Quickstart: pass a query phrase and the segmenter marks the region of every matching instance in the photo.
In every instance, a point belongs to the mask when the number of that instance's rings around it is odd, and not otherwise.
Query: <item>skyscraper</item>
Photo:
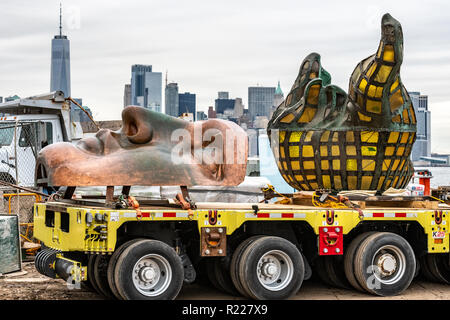
[[[268,118],[270,117],[270,113],[272,108],[274,104],[274,99],[276,88],[274,87],[261,87],[248,87],[248,106],[250,114],[252,120],[257,116],[264,116]]]
[[[421,161],[420,157],[431,157],[431,113],[428,109],[428,95],[421,95],[420,92],[409,92],[410,97],[413,105],[417,120],[416,140],[413,146],[411,153],[411,157],[412,161]]]
[[[275,91],[274,100],[274,106],[275,108],[279,106],[283,101],[284,99],[284,95],[281,89],[280,85],[280,81],[278,81],[278,83],[277,87]]]
[[[217,114],[224,114],[225,110],[234,110],[235,100],[236,99],[229,99],[229,95],[228,92],[218,92],[218,99],[215,100],[215,110]]]
[[[183,112],[184,113],[192,113],[195,121],[196,113],[196,94],[191,94],[193,93],[185,92],[187,93],[179,94],[179,116],[181,116]]]
[[[280,81],[278,81],[277,87],[275,91],[273,107],[271,109],[269,118],[272,118],[273,113],[276,109],[284,100],[284,94],[281,89],[280,85]]]
[[[233,114],[235,118],[238,118],[242,116],[244,112],[244,106],[242,102],[242,98],[236,98],[235,101],[234,110],[234,114]]]
[[[178,87],[177,83],[169,83],[166,85],[165,92],[165,112],[166,114],[171,116],[178,117],[179,115],[179,100]]]
[[[60,14],[59,35],[55,35],[52,40],[51,63],[50,91],[55,91],[60,90],[64,92],[65,97],[71,96],[71,92],[70,65],[70,42],[66,36],[62,34],[62,10],[60,5]]]
[[[207,118],[207,116],[205,112],[203,111],[197,111],[197,116],[196,120],[199,121],[208,119]]]
[[[209,106],[208,109],[208,119],[216,118],[217,116],[216,112],[212,106]]]
[[[87,115],[83,110],[72,104],[71,113],[71,121],[76,122],[87,122],[91,121]],[[82,105],[86,112],[92,117],[92,112],[89,107],[83,105],[82,99],[78,98],[74,98],[74,99],[78,104]]]
[[[124,107],[128,106],[132,104],[131,101],[131,84],[125,84],[124,91]]]
[[[162,72],[152,72],[152,65],[139,65],[137,64],[132,66],[131,91],[131,103],[134,105],[138,105],[154,111],[161,112],[162,96]]]

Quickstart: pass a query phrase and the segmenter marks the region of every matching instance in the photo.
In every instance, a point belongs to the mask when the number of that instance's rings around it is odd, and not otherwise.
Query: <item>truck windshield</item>
[[[0,123],[0,146],[7,146],[11,144],[14,134],[14,124],[6,123]]]

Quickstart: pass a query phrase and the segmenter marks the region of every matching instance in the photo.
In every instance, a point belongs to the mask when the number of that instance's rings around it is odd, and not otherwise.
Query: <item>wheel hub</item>
[[[158,282],[161,276],[161,271],[157,264],[150,259],[142,261],[135,268],[135,275],[136,273],[135,279],[140,287],[147,289],[154,287]]]
[[[260,261],[258,271],[260,279],[265,283],[268,284],[272,283],[277,280],[278,276],[280,272],[279,262],[273,257],[269,255],[265,257]]]
[[[380,257],[377,264],[381,273],[383,276],[387,276],[391,275],[396,271],[397,267],[397,262],[394,256],[390,254],[386,253],[381,256]]]
[[[156,275],[156,274],[155,270],[151,267],[146,267],[141,270],[140,277],[142,280],[147,282],[147,281],[151,282],[155,279]]]
[[[270,262],[268,263],[264,263],[262,267],[262,272],[266,277],[270,277],[271,278],[278,273],[279,269],[277,265],[274,263]]]

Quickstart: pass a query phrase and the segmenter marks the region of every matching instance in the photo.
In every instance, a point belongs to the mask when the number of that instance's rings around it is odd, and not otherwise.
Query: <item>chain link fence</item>
[[[5,121],[0,124],[0,183],[5,182],[30,189],[35,189],[35,169],[37,156],[40,150],[49,143],[48,137],[52,127],[48,128],[49,123],[41,122]],[[21,225],[21,234],[25,235],[27,226],[25,224],[33,223],[33,205],[39,198],[34,194],[22,191],[16,188],[2,184],[0,187],[0,193],[2,200],[0,204],[0,210],[4,213],[18,214]]]

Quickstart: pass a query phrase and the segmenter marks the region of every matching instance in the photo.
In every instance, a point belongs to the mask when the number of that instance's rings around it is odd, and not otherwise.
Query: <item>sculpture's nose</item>
[[[137,144],[144,144],[149,142],[152,138],[153,131],[151,126],[145,114],[145,110],[142,107],[130,106],[123,110],[122,114],[122,118],[123,126],[122,131],[127,137],[130,142]]]

